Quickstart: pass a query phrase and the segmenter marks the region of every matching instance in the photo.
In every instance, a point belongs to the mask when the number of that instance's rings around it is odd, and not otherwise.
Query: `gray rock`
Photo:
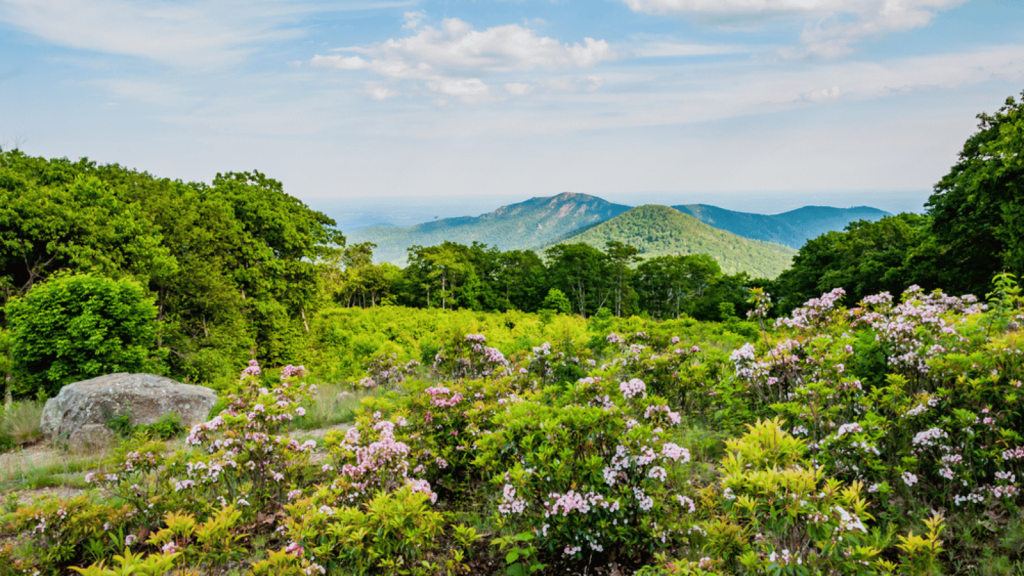
[[[59,439],[73,445],[84,443],[89,444],[98,442],[103,436],[93,425],[105,427],[108,417],[128,414],[133,425],[151,424],[168,413],[177,413],[182,423],[187,427],[206,420],[217,399],[216,392],[208,388],[180,383],[165,377],[149,374],[117,373],[71,384],[62,388],[56,397],[47,401],[41,419],[41,433],[51,440]]]
[[[113,444],[116,437],[114,433],[109,427],[104,424],[86,424],[74,432],[69,439],[69,447],[73,450],[88,452],[99,450]]]

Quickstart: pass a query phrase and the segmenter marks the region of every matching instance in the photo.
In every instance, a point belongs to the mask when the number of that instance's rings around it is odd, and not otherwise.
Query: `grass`
[[[0,459],[0,487],[1,491],[35,489],[60,486],[75,488],[85,488],[84,473],[98,465],[104,455],[100,454],[75,454],[68,452],[44,449],[28,451],[21,450],[5,454]]]
[[[361,399],[374,394],[373,392],[351,391],[347,385],[324,383],[317,385],[317,390],[308,401],[304,402],[302,406],[306,411],[305,415],[297,418],[294,423],[295,428],[306,430],[324,428],[341,423],[350,422],[354,419],[356,410],[360,407]]]
[[[35,442],[41,438],[40,423],[43,410],[43,404],[35,401],[23,401],[12,404],[3,411],[2,424],[2,432],[9,437],[14,444],[21,445]]]

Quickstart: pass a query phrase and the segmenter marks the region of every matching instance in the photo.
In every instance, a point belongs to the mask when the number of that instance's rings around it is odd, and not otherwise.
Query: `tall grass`
[[[4,435],[8,436],[13,444],[18,445],[31,443],[41,438],[40,423],[44,404],[34,401],[23,401],[11,404],[4,410],[0,427]]]
[[[368,392],[352,391],[345,385],[324,383],[317,385],[316,391],[309,400],[301,404],[306,411],[304,416],[297,418],[294,424],[296,428],[307,430],[327,427],[353,420],[362,398],[372,394]]]

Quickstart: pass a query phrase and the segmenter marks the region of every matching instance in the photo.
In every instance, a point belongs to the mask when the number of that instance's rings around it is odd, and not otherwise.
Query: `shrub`
[[[43,404],[35,401],[27,400],[14,403],[3,410],[2,423],[3,434],[9,437],[14,444],[26,444],[37,440],[41,437],[40,426]]]
[[[467,334],[463,337],[459,335],[453,336],[445,346],[439,350],[435,356],[433,366],[435,373],[442,379],[473,379],[487,377],[496,377],[510,374],[509,362],[499,349],[486,345],[486,337],[482,334]]]
[[[459,525],[453,527],[454,546],[448,548],[441,543],[445,525],[444,515],[432,509],[429,495],[414,485],[406,485],[394,491],[380,491],[362,506],[347,506],[343,494],[329,489],[321,489],[313,497],[301,500],[288,507],[287,534],[291,540],[289,547],[297,562],[301,557],[309,567],[316,566],[334,573],[431,575],[441,573],[456,574],[466,569],[462,563],[466,548],[479,538],[474,529]]]
[[[571,302],[564,292],[556,288],[551,288],[542,303],[541,308],[555,311],[564,314],[571,314]]]
[[[866,513],[867,501],[859,495],[862,487],[858,482],[845,488],[838,480],[827,478],[824,470],[813,466],[805,458],[805,443],[783,431],[781,420],[757,422],[742,438],[727,442],[729,452],[721,465],[722,477],[720,482],[722,517],[703,524],[708,540],[706,548],[726,569],[742,574],[782,573],[808,576],[816,574],[868,575],[879,574],[876,559],[879,551],[866,545],[867,528],[865,522],[872,518]]]
[[[667,407],[662,399],[646,395],[644,383],[636,379],[624,382],[588,377],[570,387],[561,396],[551,398],[554,388],[507,399],[504,410],[495,413],[493,430],[480,436],[475,464],[490,475],[498,493],[494,520],[505,537],[529,537],[543,562],[581,561],[588,564],[618,553],[620,562],[642,564],[654,551],[685,536],[689,503],[666,482],[673,468],[689,462],[689,451],[667,441],[667,429],[679,423],[681,417]]]
[[[34,287],[23,299],[11,299],[6,308],[12,335],[10,350],[15,378],[12,391],[16,396],[33,397],[40,391],[49,396],[55,396],[62,386],[71,382],[116,372],[158,371],[160,363],[151,356],[156,334],[156,307],[138,284],[130,280],[116,280],[85,275],[55,277]]]

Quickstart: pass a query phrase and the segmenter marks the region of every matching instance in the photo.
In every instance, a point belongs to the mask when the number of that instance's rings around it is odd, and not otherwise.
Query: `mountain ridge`
[[[505,205],[477,216],[461,216],[437,219],[408,226],[381,224],[347,232],[349,243],[372,242],[376,244],[375,261],[404,265],[409,247],[414,245],[429,246],[449,241],[465,244],[479,242],[502,250],[537,249],[560,242],[598,224],[628,212],[632,207],[582,193],[564,192],[554,196],[536,196],[524,201]],[[740,212],[703,204],[680,204],[670,207],[703,223],[745,238],[799,248],[809,239],[832,230],[842,230],[848,223],[861,219],[875,220],[888,216],[888,212],[865,206],[846,208],[822,206],[807,206],[773,215]]]
[[[830,231],[844,229],[849,223],[863,219],[874,221],[893,214],[875,208],[864,206],[841,208],[822,206],[806,206],[774,215],[767,215],[734,211],[704,204],[673,205],[671,207],[690,215],[707,224],[748,238],[781,244],[798,250],[808,240]]]
[[[603,250],[608,241],[618,241],[639,248],[644,259],[667,255],[708,253],[718,262],[724,272],[733,274],[744,271],[755,277],[773,278],[787,268],[797,251],[787,246],[743,237],[728,231],[713,227],[675,208],[661,205],[641,205],[613,218],[596,224],[563,239],[557,243],[566,244],[581,242]]]
[[[497,246],[500,250],[527,249],[547,243],[552,239],[578,229],[583,226],[612,218],[628,210],[632,207],[612,203],[597,197],[580,193],[565,192],[549,197],[534,197],[522,202],[507,205],[479,216],[466,216],[441,219],[405,227],[370,227],[349,233],[350,242],[374,242],[378,246],[374,259],[402,264],[407,256],[406,249],[413,245],[429,246],[448,241],[469,244],[475,241]]]

